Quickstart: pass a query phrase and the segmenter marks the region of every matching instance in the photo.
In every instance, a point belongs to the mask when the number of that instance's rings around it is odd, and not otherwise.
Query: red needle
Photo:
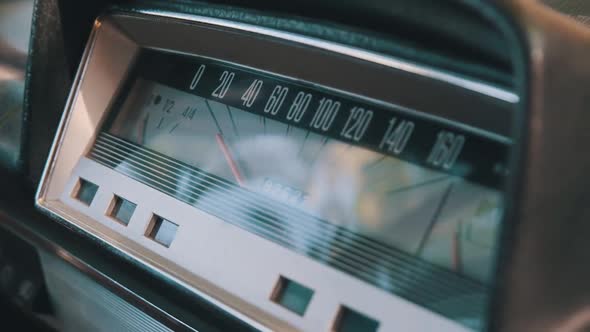
[[[242,176],[231,154],[227,145],[224,140],[223,136],[219,132],[216,135],[216,140],[227,162],[236,181],[242,187],[244,184]]]

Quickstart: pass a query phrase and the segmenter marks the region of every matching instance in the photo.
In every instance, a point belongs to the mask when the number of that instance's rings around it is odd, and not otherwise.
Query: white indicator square
[[[159,243],[166,247],[169,247],[174,239],[178,228],[178,225],[168,220],[156,215],[154,215],[146,232],[146,236]]]

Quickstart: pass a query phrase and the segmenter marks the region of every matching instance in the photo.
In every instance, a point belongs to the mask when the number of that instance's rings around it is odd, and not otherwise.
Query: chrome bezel
[[[55,138],[36,196],[36,205],[44,211],[59,217],[83,231],[93,238],[115,248],[131,259],[171,281],[188,289],[250,325],[260,330],[270,330],[269,326],[287,326],[280,323],[263,324],[192,285],[142,254],[102,236],[104,232],[81,225],[77,216],[51,203],[59,198],[65,184],[66,178],[58,179],[55,173],[69,174],[79,159],[87,153],[108,110],[141,48],[146,47],[190,54],[199,54],[232,62],[331,87],[335,89],[396,105],[410,112],[418,108],[421,116],[444,122],[452,121],[454,125],[490,138],[507,142],[512,108],[519,100],[518,95],[506,90],[384,55],[322,40],[276,30],[231,21],[199,16],[145,10],[142,14],[116,13],[97,19],[86,49]],[[399,79],[405,85],[393,94],[384,87],[376,89],[351,83],[338,77],[329,77],[312,69],[321,67],[320,59],[334,59],[339,65],[350,64],[364,68],[387,79],[376,79],[376,83]],[[256,60],[256,50],[237,54],[229,41],[236,38],[274,46],[271,52],[296,51],[306,63],[314,65],[304,71],[299,67],[287,67],[274,56]],[[76,121],[74,112],[79,102],[97,110],[90,122],[89,130],[74,144],[69,130],[71,121]],[[198,34],[177,34],[181,31],[193,32],[199,29],[213,35],[214,46],[186,41],[203,36]],[[481,105],[498,113],[485,112],[485,117],[468,115],[465,109]],[[423,95],[433,90],[445,96],[445,100],[433,102]],[[110,73],[101,73],[102,80],[95,80],[100,69],[107,67],[120,69]],[[145,26],[158,21],[159,31],[148,31]],[[114,42],[126,46],[115,50],[117,54],[108,54]],[[445,107],[445,103],[464,105],[464,109]],[[504,123],[505,127],[491,126],[493,122]],[[93,91],[92,95],[82,96],[86,90]],[[170,35],[179,35],[184,38],[169,38]],[[489,122],[489,117],[503,120]],[[113,83],[105,89],[105,82]],[[176,29],[174,34],[168,29]],[[412,90],[416,85],[421,88]],[[111,34],[99,33],[105,31]]]

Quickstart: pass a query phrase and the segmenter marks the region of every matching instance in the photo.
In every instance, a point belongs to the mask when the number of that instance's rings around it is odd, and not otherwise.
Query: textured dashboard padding
[[[212,1],[217,4],[194,1],[181,1],[163,2],[151,0],[146,0],[139,2],[142,7],[152,7],[177,12],[220,18],[297,33],[408,59],[417,62],[448,70],[460,75],[466,75],[510,86],[509,70],[510,56],[506,51],[506,45],[501,33],[494,26],[468,7],[456,5],[456,1],[427,0],[395,1],[371,0],[367,1],[341,0],[327,0],[319,1],[307,0],[271,2],[267,1],[222,0]],[[244,6],[238,8],[227,4]]]
[[[13,171],[17,171],[21,170],[21,156],[20,145],[22,137],[21,131],[22,127],[22,100],[24,92],[24,82],[19,80],[10,80],[0,81],[0,104],[2,108],[0,111],[0,167]]]
[[[567,15],[584,24],[590,26],[590,1],[586,0],[543,0],[543,3],[560,12]]]
[[[34,183],[38,182],[74,76],[94,20],[98,15],[113,6],[132,11],[142,8],[174,11],[226,19],[288,31],[388,54],[442,69],[456,74],[489,81],[503,86],[512,87],[508,47],[494,25],[481,18],[469,7],[457,5],[458,1],[424,0],[405,1],[369,0],[360,2],[351,0],[298,1],[232,0],[215,1],[216,4],[192,1],[170,1],[148,0],[143,1],[93,0],[82,1],[68,0],[37,0],[34,13],[30,55],[27,71],[27,81],[25,101],[25,113],[26,142],[23,146],[29,178]],[[233,3],[242,7],[228,6]]]

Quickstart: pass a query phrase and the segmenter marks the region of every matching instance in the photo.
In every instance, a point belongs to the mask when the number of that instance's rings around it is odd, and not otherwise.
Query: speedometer
[[[258,326],[279,330],[394,331],[401,320],[407,330],[459,331],[478,326],[486,306],[496,241],[502,213],[502,192],[510,143],[504,125],[516,96],[507,91],[361,50],[270,31],[247,32],[216,22],[187,24],[175,19],[157,21],[162,33],[148,33],[153,22],[140,15],[113,15],[98,24],[62,126],[39,195],[40,206],[179,284],[211,298],[214,303]],[[187,36],[181,41],[166,36]]]
[[[189,58],[177,55],[148,52],[142,56],[120,104],[120,108],[101,136],[91,155],[96,160],[239,226],[304,253],[329,257],[336,250],[342,250],[342,256],[333,259],[347,261],[347,257],[358,254],[375,260],[360,263],[373,283],[378,278],[393,279],[383,268],[381,253],[396,249],[480,280],[485,280],[489,273],[493,242],[500,214],[499,193],[492,188],[500,183],[501,175],[497,171],[505,156],[505,145],[454,128],[437,125],[401,109],[372,104],[354,97],[319,89],[310,85],[203,58]],[[375,253],[365,247],[365,236],[383,243],[384,248]]]

